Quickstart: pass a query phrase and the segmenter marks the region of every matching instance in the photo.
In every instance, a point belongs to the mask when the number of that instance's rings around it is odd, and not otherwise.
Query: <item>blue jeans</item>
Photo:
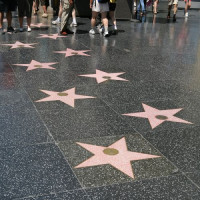
[[[144,0],[140,0],[140,3],[138,4],[137,11],[140,11],[140,5],[142,7],[142,11],[146,11],[145,10]]]

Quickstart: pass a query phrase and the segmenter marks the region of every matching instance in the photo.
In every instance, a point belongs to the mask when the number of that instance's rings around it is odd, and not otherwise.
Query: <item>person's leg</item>
[[[191,7],[191,0],[189,0],[188,5],[188,9],[192,8]]]
[[[58,16],[61,20],[62,12],[63,12],[62,3],[60,1],[59,14],[58,12]]]
[[[42,16],[43,17],[45,18],[48,17],[47,10],[47,4],[46,0],[41,0],[41,5],[43,9],[43,13],[44,12]]]
[[[91,28],[94,29],[96,24],[96,17],[97,19],[98,12],[92,11],[91,24]]]
[[[31,25],[31,17],[27,17],[27,25],[29,29]]]
[[[154,8],[153,12],[155,13],[153,14],[157,14],[157,12],[158,0],[155,0],[154,3],[153,8]]]
[[[176,15],[178,7],[178,4],[174,4],[173,7],[174,5],[174,13],[173,18],[173,22],[176,22]]]
[[[73,22],[72,21],[73,25],[73,26],[77,26],[76,15],[76,10],[74,8],[72,12],[72,16]]]
[[[108,36],[108,25],[107,12],[102,12],[101,14],[102,18],[103,26],[104,24],[104,28],[105,32],[104,30],[104,36]]]
[[[116,30],[117,29],[117,25],[115,15],[115,11],[109,11],[109,15],[111,19],[113,24],[113,28]]]
[[[24,29],[23,28],[23,17],[19,17],[20,30]]]
[[[142,12],[146,11],[145,10],[144,0],[140,0],[141,8],[142,8]]]
[[[168,12],[167,19],[170,19],[170,14],[172,7],[173,0],[170,0],[168,6]]]
[[[185,0],[185,16],[188,17],[188,11],[191,7],[191,1],[187,0],[186,2]]]
[[[64,32],[68,31],[67,30],[68,22],[72,14],[72,10],[74,9],[74,3],[70,4],[69,1],[70,0],[63,0],[63,5],[62,3],[63,11],[61,21],[61,33]]]
[[[55,25],[60,23],[61,21],[62,14],[63,10],[62,8],[62,4],[60,1],[59,11],[58,16],[56,20],[52,21],[52,25],[53,23]]]
[[[33,7],[34,15],[38,14],[37,13],[36,0],[34,0],[33,3]]]
[[[47,9],[46,5],[43,5],[42,8],[43,8],[43,12],[46,13],[47,13]]]
[[[4,12],[0,12],[0,29],[4,28],[3,27],[3,24]]]
[[[10,11],[9,10],[6,14],[7,21],[8,25],[8,28],[11,27],[12,19],[12,12]]]
[[[178,7],[178,4],[174,4],[174,15],[176,15]]]

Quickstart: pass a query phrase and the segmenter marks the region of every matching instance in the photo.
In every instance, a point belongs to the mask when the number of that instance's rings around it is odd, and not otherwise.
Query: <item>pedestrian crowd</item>
[[[47,18],[48,16],[47,9],[49,5],[49,0],[0,0],[0,32],[4,33],[3,32],[3,25],[4,13],[6,13],[7,23],[8,24],[7,28],[7,32],[13,32],[15,31],[12,25],[12,11],[14,11],[18,8],[19,25],[20,25],[19,29],[20,33],[24,31],[23,24],[23,20],[25,16],[27,19],[27,31],[31,33],[31,23],[32,9],[35,16],[39,10],[39,5],[40,3],[43,10],[42,18]],[[102,33],[106,38],[109,34],[108,27],[108,15],[112,21],[113,27],[112,34],[117,34],[117,25],[115,16],[115,12],[117,3],[117,0],[90,0],[89,6],[92,10],[91,25],[91,30],[88,32],[93,35],[96,34],[97,31]],[[75,4],[75,0],[51,0],[52,5],[59,4],[59,8],[57,12],[59,17],[51,23],[55,25],[60,24],[60,34],[66,35],[72,32],[68,29],[69,20],[72,15],[72,23],[69,25],[72,27],[77,27]],[[168,0],[168,10],[167,19],[169,20],[171,16],[170,15],[173,6],[173,21],[176,22],[176,15],[178,7],[178,0]],[[137,0],[133,0],[134,6],[137,12],[141,15],[146,15],[146,5],[150,2],[152,2],[152,0],[140,0],[136,9],[136,4]],[[184,11],[185,17],[188,17],[188,10],[191,6],[191,0],[185,0],[185,9]],[[153,0],[153,10],[153,14],[156,15],[159,2],[159,0]],[[100,17],[102,26],[97,26],[96,18]]]

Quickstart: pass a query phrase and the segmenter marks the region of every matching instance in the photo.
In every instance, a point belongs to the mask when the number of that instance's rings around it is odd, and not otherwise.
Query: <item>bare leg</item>
[[[178,5],[176,4],[174,4],[174,15],[176,15],[178,7]]]
[[[108,34],[108,19],[107,19],[107,12],[102,12],[101,15],[102,16],[102,22],[103,22],[104,28],[105,29],[104,35],[106,33]],[[104,36],[105,36],[105,35]]]
[[[23,17],[19,17],[20,28],[23,28]]]
[[[156,0],[155,2],[154,0],[154,4],[153,8],[154,6],[154,12],[153,10],[154,14],[157,14],[157,12],[158,0]]]
[[[191,8],[191,1],[187,2],[189,1],[185,2],[185,13],[186,13],[189,11],[187,10]]]
[[[93,11],[92,12],[91,25],[92,29],[95,28],[96,22],[96,20],[98,13]]]
[[[77,10],[73,9],[72,14],[72,19],[73,21],[72,23],[75,27],[77,25],[76,16],[76,11]]]
[[[31,23],[31,18],[29,17],[27,17],[27,24],[30,29]]]
[[[0,12],[0,28],[3,28],[3,24],[4,12]]]
[[[115,13],[114,11],[110,11],[109,14],[110,17],[114,26],[116,26],[116,22]]]
[[[44,13],[47,13],[47,7],[46,6],[42,6]]]

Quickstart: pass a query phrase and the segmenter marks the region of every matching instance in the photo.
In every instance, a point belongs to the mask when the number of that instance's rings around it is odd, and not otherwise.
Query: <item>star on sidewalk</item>
[[[31,27],[35,27],[39,28],[42,27],[47,26],[49,25],[45,25],[42,23],[39,23],[35,24],[31,24]]]
[[[65,57],[68,57],[76,55],[89,56],[91,55],[85,54],[85,52],[91,51],[89,50],[75,50],[68,48],[67,47],[66,51],[55,51],[55,53],[58,53],[65,54]]]
[[[43,99],[36,101],[37,102],[55,101],[60,101],[64,103],[70,105],[68,106],[74,107],[75,98],[76,99],[84,99],[91,98],[95,98],[97,97],[87,96],[79,95],[75,94],[75,88],[71,88],[71,89],[61,92],[50,91],[44,90],[40,90],[43,92],[49,95],[50,96]]]
[[[56,39],[60,37],[61,39],[61,37],[65,37],[67,36],[62,36],[57,33],[58,34],[38,34],[41,36],[36,38],[48,38],[56,40]]]
[[[56,69],[50,66],[51,65],[57,64],[57,62],[53,63],[43,63],[33,60],[32,60],[30,64],[14,64],[12,65],[19,66],[26,66],[28,67],[26,71],[28,71],[32,70],[45,68],[46,69],[54,69],[54,70]]]
[[[7,46],[11,46],[11,49],[24,47],[25,48],[36,48],[31,46],[32,45],[38,44],[36,43],[32,43],[28,44],[22,43],[18,41],[15,42],[17,43],[11,44],[1,44]]]
[[[146,118],[148,118],[150,124],[152,128],[153,129],[159,125],[166,121],[177,122],[181,123],[192,124],[192,123],[179,118],[174,116],[177,113],[183,109],[181,108],[175,109],[163,110],[159,110],[150,106],[146,105],[147,104],[142,104],[145,111],[145,112],[132,113],[124,114],[123,115],[135,117]]]
[[[109,164],[125,174],[132,178],[134,178],[133,169],[132,171],[131,161],[141,160],[160,157],[161,156],[154,155],[135,152],[128,151],[127,146],[125,139],[125,137],[122,138],[111,145],[107,147],[88,144],[76,142],[76,143],[89,151],[94,154],[94,155],[87,160],[83,162],[74,168],[82,168],[101,165]]]
[[[79,76],[89,77],[94,78],[96,78],[97,82],[97,83],[101,83],[109,80],[117,80],[124,81],[128,81],[128,80],[118,77],[120,75],[125,73],[126,72],[114,73],[108,73],[100,70],[96,70],[96,74],[92,74],[80,75]]]

